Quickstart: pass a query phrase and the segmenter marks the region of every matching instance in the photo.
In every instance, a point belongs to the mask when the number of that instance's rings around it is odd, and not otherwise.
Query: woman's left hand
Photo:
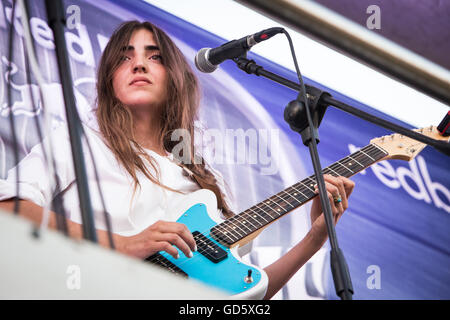
[[[334,218],[334,224],[336,224],[344,212],[348,207],[348,199],[354,188],[355,183],[347,178],[341,176],[339,177],[334,177],[324,173],[324,178],[328,196],[331,206],[332,213]],[[313,238],[319,245],[323,245],[328,236],[326,228],[326,224],[321,205],[320,198],[316,197],[313,201],[310,214],[312,227],[311,228],[310,233]],[[318,187],[315,185],[315,191],[318,195]]]

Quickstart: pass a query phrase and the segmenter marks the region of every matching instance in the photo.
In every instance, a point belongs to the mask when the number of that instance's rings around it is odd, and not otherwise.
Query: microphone
[[[230,41],[216,48],[203,48],[199,50],[195,57],[195,65],[200,72],[210,73],[217,69],[219,64],[228,59],[234,59],[246,53],[251,47],[260,42],[268,39],[279,33],[283,33],[284,29],[280,27],[273,27],[239,39]]]

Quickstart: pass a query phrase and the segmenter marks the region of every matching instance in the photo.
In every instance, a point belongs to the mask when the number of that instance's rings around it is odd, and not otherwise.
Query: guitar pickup
[[[228,255],[226,251],[221,248],[211,240],[204,235],[197,231],[193,231],[193,235],[197,245],[198,252],[214,263],[217,263],[225,259]]]

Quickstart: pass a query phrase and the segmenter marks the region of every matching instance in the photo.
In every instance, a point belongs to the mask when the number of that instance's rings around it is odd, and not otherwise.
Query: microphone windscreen
[[[198,70],[205,73],[210,73],[216,70],[218,66],[213,64],[209,62],[208,57],[209,50],[212,50],[209,48],[203,48],[198,51],[198,52],[195,57],[195,64]]]

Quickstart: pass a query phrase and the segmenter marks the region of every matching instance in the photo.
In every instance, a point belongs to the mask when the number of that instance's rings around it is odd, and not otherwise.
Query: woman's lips
[[[130,83],[130,85],[142,86],[151,84],[151,81],[144,77],[136,77],[138,78],[134,78]]]
[[[132,85],[139,86],[149,85],[150,83],[149,81],[141,80],[136,80],[138,81],[134,81],[130,84]]]

